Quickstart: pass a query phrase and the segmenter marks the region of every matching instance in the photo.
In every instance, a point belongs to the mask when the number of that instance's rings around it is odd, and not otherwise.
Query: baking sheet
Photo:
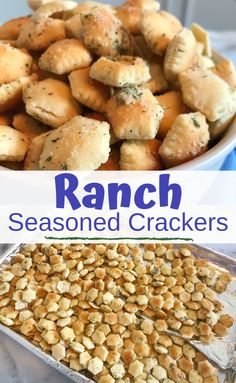
[[[234,325],[230,328],[227,336],[223,339],[218,339],[208,345],[201,343],[202,342],[187,339],[187,341],[203,353],[215,364],[219,378],[219,383],[236,383],[236,352],[235,348],[236,342],[236,260],[233,259],[211,249],[196,245],[184,245],[189,248],[195,257],[199,258],[203,258],[213,263],[221,270],[230,272],[233,278],[228,287],[227,291],[219,295],[219,300],[224,303],[223,313],[231,314],[235,320]],[[92,383],[93,380],[83,374],[72,370],[64,364],[55,360],[52,356],[34,345],[19,334],[4,325],[0,324],[0,331],[9,336],[37,356],[69,378],[76,383]],[[14,245],[5,253],[0,258],[0,266],[2,264],[9,263],[11,259],[19,250],[22,245]],[[184,246],[182,245],[174,245],[175,250]]]

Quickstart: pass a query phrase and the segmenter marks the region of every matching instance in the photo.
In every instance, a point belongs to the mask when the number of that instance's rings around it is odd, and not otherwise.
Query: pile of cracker
[[[0,321],[22,335],[31,342],[74,370],[84,372],[89,371],[98,383],[188,383],[218,383],[217,372],[208,359],[187,341],[193,339],[210,344],[216,338],[224,338],[235,320],[224,309],[220,294],[227,290],[231,277],[229,273],[220,270],[206,260],[195,258],[187,248],[176,250],[169,246],[151,244],[143,245],[103,245],[32,244],[24,246],[11,260],[9,264],[2,265],[0,272]]]
[[[209,37],[206,31],[195,23],[191,29],[184,28],[176,17],[160,9],[159,3],[154,0],[129,0],[117,7],[91,1],[79,3],[67,0],[29,0],[29,4],[34,11],[33,15],[8,21],[0,27],[0,161],[3,166],[28,170],[157,170],[173,167],[194,159],[208,150],[209,142],[218,139],[225,131],[233,119],[236,111],[236,73],[233,63],[226,59],[216,64],[213,60]]]

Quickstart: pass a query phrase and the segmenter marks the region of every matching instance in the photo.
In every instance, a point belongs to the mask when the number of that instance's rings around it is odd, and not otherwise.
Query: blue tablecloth
[[[227,157],[224,162],[223,166],[222,166],[221,170],[236,170],[236,147]]]

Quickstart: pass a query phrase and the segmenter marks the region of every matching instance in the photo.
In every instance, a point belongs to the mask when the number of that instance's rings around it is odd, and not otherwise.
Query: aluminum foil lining
[[[223,313],[231,314],[235,321],[234,325],[230,328],[227,336],[223,339],[218,339],[208,345],[198,341],[185,339],[191,344],[200,351],[215,365],[219,379],[219,383],[236,383],[236,260],[233,259],[211,249],[195,245],[187,245],[195,257],[206,259],[211,262],[221,270],[230,272],[233,277],[233,279],[229,285],[227,291],[219,295],[219,299],[224,305]],[[74,382],[79,383],[90,383],[94,382],[91,377],[88,376],[86,372],[77,372],[72,370],[64,364],[55,360],[52,356],[31,343],[22,336],[11,329],[1,324],[0,325],[0,331],[9,336],[34,354],[59,371]],[[19,250],[22,245],[14,245],[7,252],[0,257],[0,268],[2,264],[9,263],[11,259]],[[183,245],[174,245],[175,249],[179,249]],[[169,335],[171,333],[179,336],[179,334],[168,331]]]

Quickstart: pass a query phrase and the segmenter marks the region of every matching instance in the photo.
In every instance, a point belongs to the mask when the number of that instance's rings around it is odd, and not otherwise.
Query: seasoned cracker
[[[12,47],[6,43],[0,43],[0,85],[10,83],[19,79],[26,76],[30,75],[33,61],[31,56],[27,53],[20,50]]]
[[[130,33],[134,35],[137,35],[141,33],[140,28],[141,14],[142,12],[140,8],[133,6],[123,5],[121,6],[116,8],[116,15],[121,21],[125,29]]]
[[[40,169],[47,170],[94,170],[104,163],[108,160],[110,150],[109,143],[110,138],[109,129],[109,124],[105,122],[101,122],[79,116],[74,118],[67,123],[46,136],[43,151],[40,158]]]
[[[142,16],[141,23],[141,31],[144,36],[146,41],[153,52],[159,55],[164,55],[169,44],[175,35],[177,33],[181,31],[182,27],[181,23],[172,15],[164,11],[157,13],[153,11],[145,11]]]
[[[232,88],[236,88],[236,72],[234,64],[231,60],[223,60],[212,68],[212,72],[219,76],[221,78],[229,84]]]
[[[207,69],[213,68],[215,65],[214,61],[209,57],[202,54],[200,54],[197,52],[196,51],[195,60],[195,66],[202,68]]]
[[[213,122],[228,114],[235,112],[236,108],[236,90],[232,89],[227,83],[209,70],[198,68],[193,68],[180,73],[179,80],[183,95],[184,102],[191,108],[199,111],[205,115],[209,121]]]
[[[226,130],[229,126],[230,124],[233,120],[235,116],[235,112],[234,112],[224,116],[218,120],[214,122],[210,122],[209,125],[209,127],[210,135],[212,139],[216,139],[220,137]]]
[[[113,9],[109,4],[105,4],[92,1],[85,1],[80,3],[79,3],[75,9],[73,11],[74,16],[65,21],[65,26],[69,37],[82,38],[82,29],[81,14],[86,12],[87,13],[96,8],[104,9],[110,12],[115,13]]]
[[[83,28],[82,29],[83,39],[86,46],[99,56],[110,56],[114,57],[121,54],[128,54],[132,53],[132,42],[130,37],[128,33],[122,26],[121,22],[111,11],[104,8],[96,7],[88,12],[81,13],[81,20]]]
[[[160,156],[158,152],[162,142],[155,139],[151,140],[143,141],[126,141],[121,145],[120,152],[120,169],[123,170],[159,170],[163,169],[163,165]]]
[[[0,126],[0,160],[3,161],[22,161],[24,158],[28,149],[29,143],[28,137],[24,134],[8,126]]]
[[[207,149],[207,145],[210,137],[209,132],[209,128],[204,115],[199,112],[193,113],[179,115],[175,121],[171,128],[168,132],[160,148],[159,153],[167,168],[179,165],[192,159],[200,155]]]
[[[19,113],[13,117],[13,127],[23,133],[31,140],[35,137],[40,135],[45,132],[49,130],[49,128],[44,125],[37,120],[34,119],[30,116],[25,113]]]
[[[174,84],[177,82],[179,73],[193,66],[195,57],[195,40],[194,36],[192,32],[185,27],[181,32],[177,33],[176,35],[170,43],[167,49],[164,61],[164,72],[166,77],[168,81]]]
[[[104,9],[110,12],[115,13],[115,11],[112,6],[113,5],[94,1],[86,0],[77,4],[77,6],[74,10],[73,13],[76,14],[80,14],[83,12],[88,12],[93,9],[96,8]]]
[[[139,8],[143,11],[159,11],[160,7],[160,3],[154,0],[128,0],[123,4],[126,6],[130,6]]]
[[[53,43],[43,54],[39,60],[39,67],[43,70],[51,72],[60,75],[72,72],[72,71],[89,66],[92,61],[92,55],[82,42],[76,39],[66,39]]]
[[[191,29],[195,37],[196,41],[197,41],[204,46],[203,54],[209,57],[213,56],[212,55],[212,52],[209,34],[203,27],[196,23],[193,23],[191,27]]]
[[[103,83],[111,86],[120,87],[128,86],[139,85],[148,81],[151,77],[148,65],[146,63],[143,59],[139,57],[125,56],[119,56],[114,59],[103,57],[101,58],[92,65],[90,72],[90,76],[95,79]]]
[[[31,21],[31,22],[26,24],[21,27],[20,33],[17,40],[18,47],[23,47],[29,50],[36,51],[40,51],[49,47],[52,43],[66,38],[66,34],[64,21],[62,20],[48,18],[44,19],[44,18],[36,22]]]
[[[80,14],[77,14],[65,21],[65,27],[67,34],[68,37],[73,38],[71,37],[79,39],[82,38],[82,23],[81,21]]]
[[[159,127],[159,124],[163,116],[164,112],[160,105],[152,94],[148,89],[127,87],[118,92],[108,101],[106,113],[109,121],[115,134],[115,136],[121,139],[125,139],[146,140],[155,138]]]
[[[184,103],[182,97],[181,92],[177,91],[171,91],[158,96],[156,96],[157,101],[159,102],[162,107],[164,111],[164,116],[160,122],[160,126],[158,132],[158,136],[160,139],[164,139],[167,133],[178,116],[178,115],[190,112],[190,110]]]
[[[0,26],[0,40],[17,40],[18,37],[20,32],[21,27],[26,24],[30,22],[30,17],[21,17],[13,19],[12,19],[4,23]]]
[[[36,79],[36,75],[34,75],[26,77],[22,77],[18,80],[12,82],[8,84],[1,85],[0,88],[0,113],[4,113],[9,111],[18,106],[18,105],[22,99],[22,92],[24,87],[32,81]]]
[[[112,146],[111,151],[109,157],[107,161],[108,162],[103,163],[97,170],[104,171],[115,171],[120,170],[119,162],[120,156],[119,151],[117,148],[113,148]]]
[[[73,117],[81,113],[80,105],[73,98],[69,86],[61,81],[49,78],[45,80],[31,83],[24,89],[23,96],[27,113],[34,118],[53,128],[56,128],[68,121]]]
[[[87,115],[86,116],[86,117],[94,119],[102,122],[103,121],[109,122],[108,121],[105,115],[101,113],[92,112]],[[110,129],[110,145],[112,145],[120,141],[120,139],[115,136],[113,131],[114,130]]]
[[[162,66],[153,62],[151,62],[149,66],[151,78],[150,80],[143,84],[142,85],[143,87],[148,89],[154,94],[162,92],[168,89],[168,83],[163,71]]]
[[[90,78],[90,67],[86,68],[80,69],[71,73],[69,76],[69,79],[73,97],[77,100],[82,104],[96,111],[101,112],[105,112],[107,102],[110,97],[110,91],[108,87],[101,83],[97,81]]]
[[[31,19],[35,22],[39,21],[39,20],[48,18],[56,14],[64,13],[65,12],[72,11],[76,8],[77,4],[75,1],[67,0],[62,1],[60,0],[54,0],[56,1],[51,1],[42,5],[41,7],[36,10]]]
[[[49,3],[53,0],[27,0],[28,6],[34,10],[36,10],[45,4]],[[59,0],[57,1],[62,1],[62,2],[65,0]]]

